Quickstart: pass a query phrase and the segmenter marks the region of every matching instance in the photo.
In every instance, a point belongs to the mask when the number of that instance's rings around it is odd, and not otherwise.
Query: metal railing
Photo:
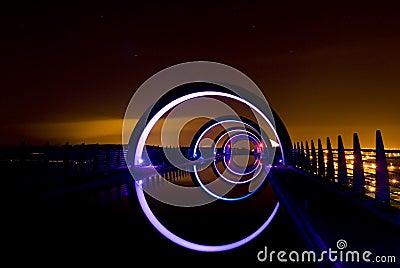
[[[344,148],[341,136],[338,136],[338,148],[332,148],[329,137],[327,138],[326,147],[322,147],[321,139],[318,139],[318,143],[316,147],[312,139],[309,147],[308,141],[295,143],[293,149],[293,162],[295,166],[313,174],[328,182],[336,184],[350,189],[359,194],[368,196],[384,203],[400,209],[400,150],[385,150],[383,144],[382,137],[379,129],[376,133],[376,149],[361,149],[357,134],[355,133],[353,137],[353,148],[349,149]]]

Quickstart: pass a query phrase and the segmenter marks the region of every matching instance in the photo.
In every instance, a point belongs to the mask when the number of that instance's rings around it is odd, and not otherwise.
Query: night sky
[[[126,107],[134,91],[150,76],[171,65],[194,60],[216,61],[236,68],[249,76],[265,94],[267,100],[285,122],[293,141],[321,138],[331,137],[335,147],[338,134],[342,135],[346,147],[352,147],[352,133],[358,131],[362,147],[374,147],[375,130],[382,130],[385,147],[400,148],[399,102],[400,98],[400,21],[398,8],[382,5],[380,0],[370,5],[364,1],[354,5],[334,6],[335,0],[323,5],[276,1],[273,5],[258,6],[250,3],[222,3],[188,1],[184,4],[163,3],[139,4],[132,1],[100,5],[95,2],[88,4],[41,4],[33,2],[29,3],[18,2],[15,6],[3,6],[0,10],[1,52],[1,122],[0,145],[18,145],[24,140],[29,144],[43,144],[48,140],[50,144],[77,143],[121,143],[121,126]]]

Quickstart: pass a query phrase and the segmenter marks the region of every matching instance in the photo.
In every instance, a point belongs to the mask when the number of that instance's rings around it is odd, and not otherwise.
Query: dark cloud
[[[329,3],[309,4],[297,1],[260,5],[248,3],[188,3],[180,5],[167,2],[162,4],[138,4],[131,1],[117,4],[74,4],[64,3],[44,4],[29,2],[3,8],[1,19],[2,42],[1,47],[2,97],[0,103],[3,124],[9,130],[0,135],[5,143],[30,134],[23,126],[30,123],[91,121],[101,118],[122,118],[129,100],[136,88],[154,73],[174,64],[194,60],[209,60],[224,63],[239,69],[255,81],[264,92],[269,102],[286,123],[294,140],[334,135],[339,131],[347,136],[354,131],[360,131],[360,138],[372,136],[371,129],[382,129],[384,138],[390,147],[400,147],[395,137],[400,130],[395,114],[399,91],[400,30],[397,9],[379,4],[370,5],[365,1],[353,6]],[[25,129],[23,133],[17,133],[19,129]],[[369,139],[368,146],[374,143]],[[18,128],[9,126],[19,124]]]

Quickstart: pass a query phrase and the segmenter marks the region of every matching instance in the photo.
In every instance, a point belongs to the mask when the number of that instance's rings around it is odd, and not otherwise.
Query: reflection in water
[[[258,190],[250,198],[246,198],[244,202],[240,201],[229,202],[220,200],[201,206],[191,207],[179,207],[169,205],[157,200],[150,195],[145,194],[148,203],[158,219],[172,232],[181,237],[198,243],[209,244],[218,244],[236,241],[247,236],[261,226],[271,214],[277,202],[276,197],[268,183],[261,183],[262,187]],[[134,182],[123,180],[118,183],[115,179],[114,182],[106,185],[100,185],[84,190],[77,194],[71,194],[69,197],[63,196],[64,204],[68,198],[68,203],[81,208],[87,204],[92,208],[96,207],[100,209],[101,213],[110,212],[112,216],[118,213],[124,217],[133,217],[132,221],[136,220],[131,214],[138,215],[139,204],[134,187]],[[143,187],[163,189],[167,183],[191,187],[198,186],[194,183],[192,170],[188,168],[183,170],[175,169],[161,172],[141,179],[141,183]],[[213,189],[209,184],[218,178],[212,168],[208,167],[199,172],[201,179],[209,189]],[[225,196],[230,197],[241,196],[249,192],[247,185],[237,185],[233,191]],[[216,163],[219,168],[223,167],[222,159]],[[193,229],[200,229],[204,231],[198,232]]]
[[[229,154],[224,156],[222,163],[224,164],[224,168],[225,168],[232,173],[239,176],[245,176],[250,174],[256,171],[257,168],[261,165],[260,160],[260,155],[241,155],[235,154],[233,155]]]
[[[162,170],[157,174],[142,178],[138,181],[144,189],[150,190],[154,189],[161,188],[169,182],[173,184],[185,187],[198,187],[199,185],[193,173],[193,167],[187,167],[185,170],[179,169]],[[252,179],[255,174],[259,174],[255,172],[260,172],[261,167],[259,165],[253,172],[243,176],[240,176],[231,172],[227,169],[223,160],[221,159],[216,161],[214,166],[212,165],[198,172],[201,182],[207,187],[216,180],[221,180],[220,174],[222,174],[228,178],[233,182],[246,182]],[[134,193],[132,186],[122,182],[121,184],[110,187],[100,187],[95,191],[91,190],[87,201],[90,204],[104,205],[113,202],[118,199],[125,199],[127,200],[130,194]],[[243,195],[249,192],[248,184],[244,185],[237,184],[232,192],[227,195]],[[237,155],[237,161],[244,161],[240,158],[249,158],[249,157]],[[248,161],[252,164],[258,161],[256,157],[249,156],[256,160]],[[265,172],[259,176],[266,176]]]
[[[224,196],[225,200],[218,199],[214,202],[205,205],[192,207],[180,207],[166,204],[145,193],[146,198],[150,208],[161,223],[169,230],[180,237],[196,243],[205,244],[222,244],[237,241],[247,236],[259,228],[270,216],[276,205],[277,200],[270,185],[262,182],[267,182],[266,173],[263,173],[259,182],[260,188],[247,198],[243,199],[238,198],[249,194],[249,183],[245,184],[233,184],[234,188]],[[160,176],[148,178],[143,180],[142,185],[152,187],[152,183],[156,181],[161,188],[164,183],[171,182],[180,185],[198,186],[194,183],[194,173],[189,171],[179,171],[175,170],[164,174],[166,181]],[[211,166],[210,166],[198,172],[200,179],[208,189],[213,192],[219,194],[211,184],[219,178]],[[219,161],[216,165],[223,167],[223,161]],[[198,228],[203,231],[197,233]],[[221,179],[218,180],[222,182],[227,183]],[[229,199],[233,201],[225,201]]]
[[[195,186],[191,177],[190,172],[186,170],[175,169],[167,172],[165,171],[158,173],[160,174],[150,176],[142,179],[141,180],[142,187],[149,188],[159,187],[167,183],[165,182],[167,181],[174,184],[182,186],[191,187]]]
[[[266,167],[261,163],[259,155],[235,155],[236,161],[242,161],[242,163],[250,163],[250,166],[245,167],[245,173],[243,173],[243,168],[231,163],[227,163],[226,158],[220,158],[215,160],[212,165],[206,166],[199,164],[196,167],[196,174],[194,166],[188,167],[184,170],[175,168],[167,171],[162,171],[158,174],[142,178],[138,182],[147,193],[155,193],[162,191],[162,187],[170,183],[178,186],[189,187],[203,187],[204,191],[216,198],[225,196],[229,199],[234,198],[239,198],[244,197],[257,190],[259,186],[263,183],[267,174]],[[171,188],[166,187],[165,191]],[[229,169],[227,165],[232,165]],[[235,169],[232,173],[232,168]],[[212,192],[211,194],[208,190]]]

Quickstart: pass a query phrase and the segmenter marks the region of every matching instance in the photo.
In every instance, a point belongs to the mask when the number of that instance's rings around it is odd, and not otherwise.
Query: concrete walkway
[[[272,171],[270,181],[283,206],[289,213],[306,242],[309,249],[318,252],[331,249],[338,251],[337,244],[339,240],[345,241],[346,247],[341,250],[345,255],[347,251],[358,251],[360,255],[360,262],[339,261],[321,264],[322,267],[400,267],[400,224],[399,211],[376,206],[375,201],[365,197],[354,196],[350,191],[340,190],[336,186],[323,181],[314,176],[292,167],[287,168],[279,167]],[[374,258],[378,256],[395,256],[397,263],[377,263]],[[368,258],[372,261],[368,263],[362,261],[362,253],[367,250],[373,253]],[[349,260],[353,259],[349,254]]]

